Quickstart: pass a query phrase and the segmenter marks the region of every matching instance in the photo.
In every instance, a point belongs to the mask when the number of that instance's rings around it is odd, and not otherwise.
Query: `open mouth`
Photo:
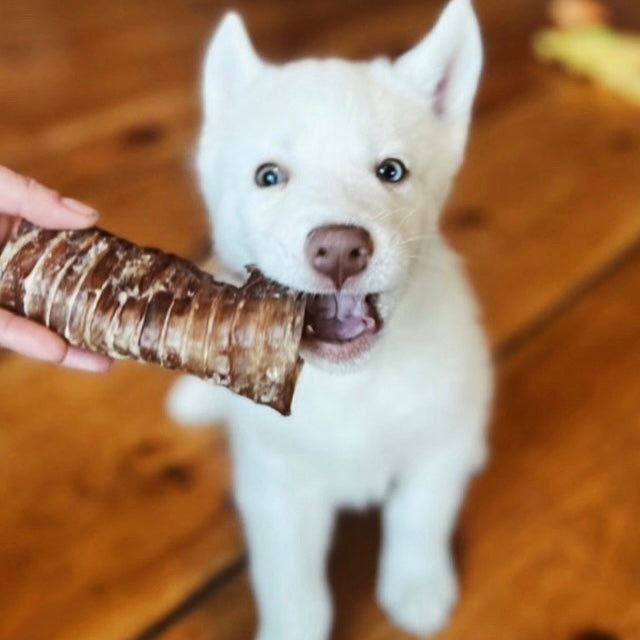
[[[373,344],[382,325],[376,306],[377,297],[374,293],[366,295],[339,291],[331,294],[309,294],[307,298],[303,336],[304,346],[310,351],[321,358],[335,362],[345,362],[354,359],[369,349]]]

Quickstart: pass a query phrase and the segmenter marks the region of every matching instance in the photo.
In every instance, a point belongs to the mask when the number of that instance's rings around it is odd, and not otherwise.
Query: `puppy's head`
[[[326,362],[355,362],[373,345],[437,230],[437,217],[463,155],[471,108],[481,66],[481,47],[478,25],[469,0],[452,0],[429,35],[397,60],[378,59],[362,64],[335,59],[299,61],[283,65],[267,64],[256,55],[239,15],[232,13],[224,17],[209,46],[204,67],[204,123],[197,160],[200,182],[214,224],[216,253],[227,266],[240,273],[246,265],[256,265],[267,277],[309,294],[305,334],[307,349]]]

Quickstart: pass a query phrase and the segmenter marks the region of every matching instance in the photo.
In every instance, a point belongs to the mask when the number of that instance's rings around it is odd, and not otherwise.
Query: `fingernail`
[[[64,206],[73,213],[79,214],[88,217],[97,217],[98,213],[95,209],[77,200],[68,197],[64,197],[61,201]]]

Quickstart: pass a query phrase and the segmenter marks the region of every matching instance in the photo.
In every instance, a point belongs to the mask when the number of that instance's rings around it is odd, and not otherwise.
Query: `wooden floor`
[[[545,21],[542,0],[477,0],[487,43],[487,64],[466,164],[444,219],[445,231],[466,259],[484,308],[497,363],[498,392],[492,429],[492,462],[470,491],[456,539],[462,599],[442,640],[637,640],[640,636],[640,111],[608,94],[533,61],[529,53],[530,34]],[[5,353],[0,355],[0,640],[235,640],[251,638],[255,623],[241,534],[229,497],[229,469],[223,436],[218,430],[182,431],[163,414],[163,397],[174,377],[153,368],[119,363],[106,378],[61,371]],[[93,204],[103,212],[103,225],[132,239],[190,256],[200,255],[207,243],[203,211],[190,172],[192,146],[198,123],[198,70],[205,41],[222,8],[215,0],[1,0],[0,17],[0,162]],[[260,50],[272,60],[305,54],[359,57],[403,51],[428,28],[442,2],[433,0],[304,0],[239,1]],[[373,599],[378,526],[375,514],[344,517],[331,563],[337,611],[336,640],[407,639],[388,625]],[[611,1],[619,24],[640,29],[638,0]]]

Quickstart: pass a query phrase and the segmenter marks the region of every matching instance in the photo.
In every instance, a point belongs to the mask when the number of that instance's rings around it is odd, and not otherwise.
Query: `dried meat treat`
[[[72,345],[105,354],[113,358],[126,358],[158,364],[169,369],[178,369],[227,387],[233,391],[288,415],[296,382],[302,363],[299,353],[305,306],[304,296],[267,280],[255,270],[241,288],[219,282],[184,259],[154,249],[142,248],[97,228],[77,231],[50,231],[22,221],[0,253],[0,306],[44,325],[61,335]]]

